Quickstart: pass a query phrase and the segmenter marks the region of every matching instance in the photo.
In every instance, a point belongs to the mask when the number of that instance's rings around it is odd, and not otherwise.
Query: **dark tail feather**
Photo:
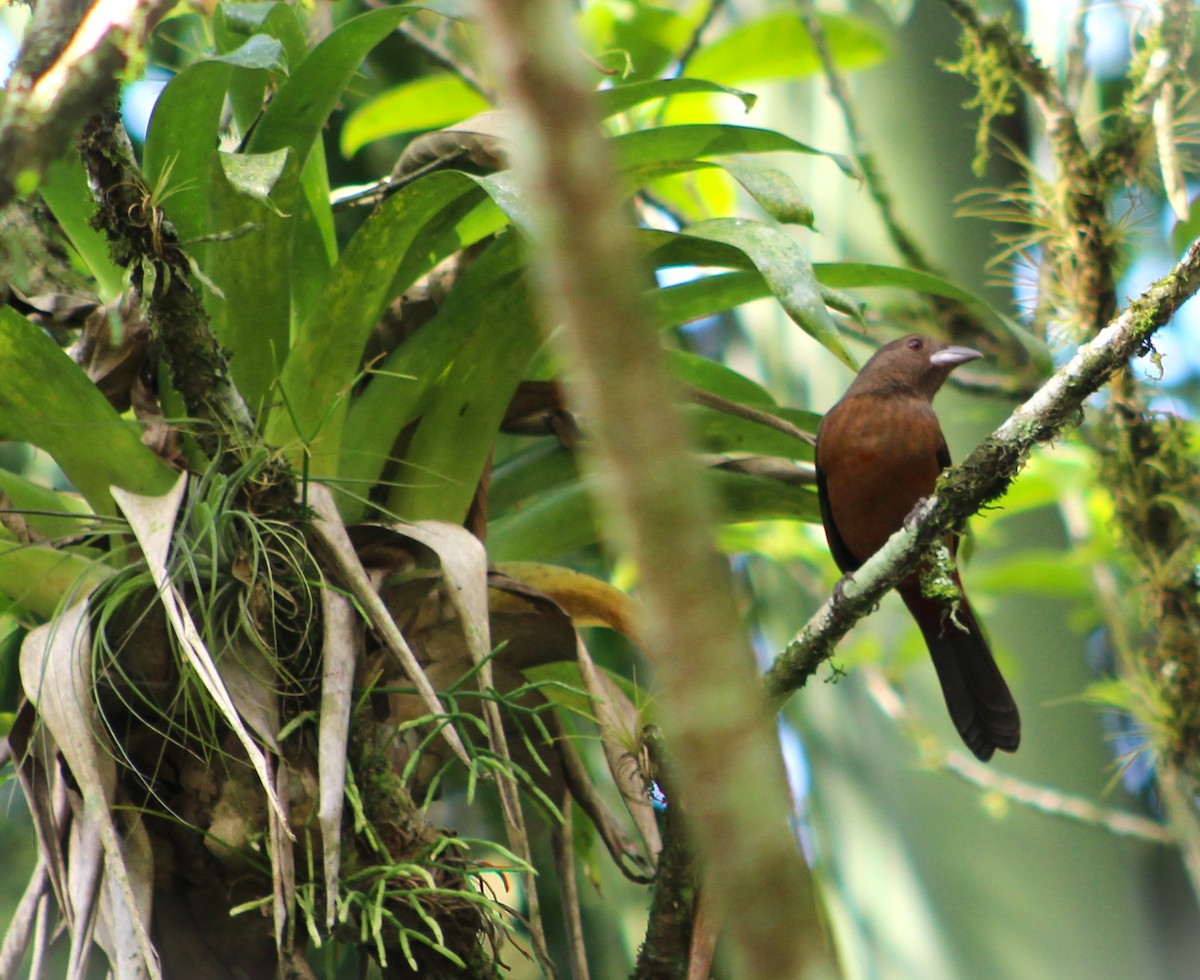
[[[1016,751],[1020,741],[1020,718],[1014,699],[992,656],[986,639],[965,598],[959,605],[956,616],[957,623],[950,618],[943,605],[920,595],[919,585],[898,590],[920,628],[932,657],[950,716],[964,743],[982,761],[988,761],[997,748],[1009,752]]]

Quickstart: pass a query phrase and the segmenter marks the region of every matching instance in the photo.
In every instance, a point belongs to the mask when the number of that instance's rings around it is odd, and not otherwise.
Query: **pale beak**
[[[930,364],[952,368],[964,363],[984,357],[981,352],[970,348],[959,346],[951,346],[933,353],[930,357]]]

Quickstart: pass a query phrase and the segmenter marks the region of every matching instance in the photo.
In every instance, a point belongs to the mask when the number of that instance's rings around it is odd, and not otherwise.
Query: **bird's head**
[[[882,390],[909,391],[932,398],[955,367],[983,356],[979,351],[919,334],[910,334],[884,345],[864,365],[852,387],[859,392]]]

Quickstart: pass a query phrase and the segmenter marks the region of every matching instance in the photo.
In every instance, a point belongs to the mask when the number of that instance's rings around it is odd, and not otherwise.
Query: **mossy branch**
[[[1171,272],[1151,286],[1089,342],[1079,347],[1072,358],[959,465],[946,473],[938,484],[938,492],[917,506],[901,529],[853,575],[844,576],[832,596],[778,657],[765,679],[767,695],[775,704],[803,685],[858,620],[867,615],[896,583],[916,567],[924,553],[947,532],[1002,495],[1023,466],[1033,446],[1055,439],[1064,429],[1080,423],[1085,400],[1100,389],[1126,366],[1128,359],[1143,350],[1156,330],[1168,321],[1177,309],[1200,288],[1200,241],[1195,240]]]
[[[140,60],[151,30],[160,18],[175,5],[173,0],[99,0],[90,7],[65,3],[39,3],[0,106],[0,208],[17,196],[35,191],[48,166],[64,154],[82,125],[116,94],[119,77]]]

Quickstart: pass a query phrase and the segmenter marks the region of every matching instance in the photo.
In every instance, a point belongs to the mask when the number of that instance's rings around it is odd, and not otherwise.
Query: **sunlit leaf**
[[[689,68],[692,74],[730,85],[765,79],[792,79],[820,73],[823,69],[814,44],[797,11],[770,14],[730,31],[698,51]],[[859,70],[879,64],[886,58],[888,50],[882,35],[863,20],[851,17],[821,14],[820,18],[828,47],[836,65],[844,71]]]
[[[341,133],[341,153],[349,158],[363,146],[373,141],[401,133],[437,129],[489,109],[489,103],[458,76],[447,72],[430,75],[392,88],[369,100],[349,115]]]

